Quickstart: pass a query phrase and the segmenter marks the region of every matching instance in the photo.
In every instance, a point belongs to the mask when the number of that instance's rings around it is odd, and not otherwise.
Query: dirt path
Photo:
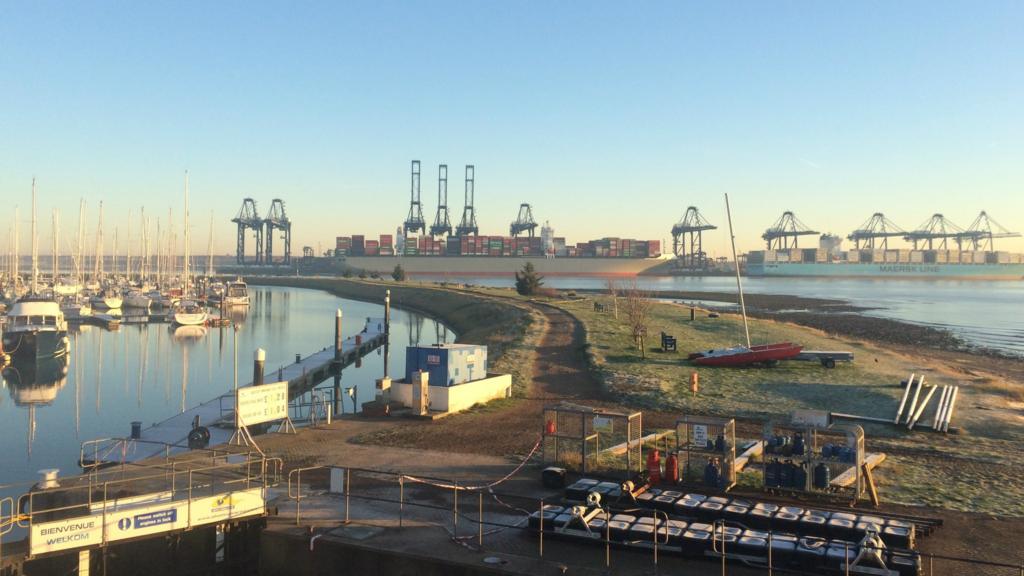
[[[571,315],[553,306],[517,301],[540,313],[544,320],[540,342],[534,351],[531,377],[526,389],[525,397],[499,402],[431,422],[404,420],[394,420],[394,425],[365,434],[358,438],[359,442],[461,453],[480,453],[498,455],[524,455],[539,439],[543,405],[562,400],[594,404],[593,399],[601,396],[600,384],[589,370],[583,351],[584,329],[580,322]]]

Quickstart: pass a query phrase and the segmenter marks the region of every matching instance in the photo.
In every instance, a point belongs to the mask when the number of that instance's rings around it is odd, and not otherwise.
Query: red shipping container
[[[389,247],[393,245],[393,235],[388,234],[386,235],[380,235],[379,246],[383,247],[387,246]]]

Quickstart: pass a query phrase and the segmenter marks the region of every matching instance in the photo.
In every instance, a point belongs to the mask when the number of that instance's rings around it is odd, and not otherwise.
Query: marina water
[[[887,318],[949,330],[970,345],[990,348],[1006,354],[1024,357],[1024,281],[977,281],[811,278],[759,278],[745,277],[743,281],[744,292],[842,300],[854,305],[870,308],[864,314]],[[736,293],[735,277],[692,277],[642,276],[637,278],[639,286],[646,290],[673,291],[700,291]],[[545,286],[560,289],[606,289],[607,279],[593,277],[549,276],[544,279]],[[466,283],[485,286],[511,287],[515,281],[507,277],[435,276],[415,276],[416,280]],[[632,279],[618,279],[620,285],[627,286]]]
[[[344,312],[343,333],[346,338],[361,331],[368,317],[383,318],[383,305],[341,299],[320,291],[289,288],[249,286],[252,305],[229,312],[235,325],[223,328],[183,327],[176,329],[167,324],[122,324],[119,330],[110,331],[94,326],[72,327],[70,362],[40,365],[40,374],[21,365],[4,370],[0,407],[0,496],[9,494],[1,485],[37,480],[40,468],[61,468],[61,475],[76,474],[81,441],[105,437],[127,437],[132,421],[141,421],[145,427],[232,390],[234,379],[234,351],[237,326],[237,361],[239,386],[251,382],[254,350],[260,347],[266,349],[266,382],[275,381],[278,367],[294,362],[295,354],[307,355],[333,344],[335,311],[340,307]],[[434,319],[392,307],[390,374],[404,374],[404,346],[455,338],[453,334]],[[355,387],[359,403],[374,399],[375,380],[383,375],[383,356],[380,350],[366,355],[360,365],[347,367],[342,374],[342,388]],[[352,413],[352,398],[344,395],[343,410]],[[333,379],[320,385],[330,387]]]

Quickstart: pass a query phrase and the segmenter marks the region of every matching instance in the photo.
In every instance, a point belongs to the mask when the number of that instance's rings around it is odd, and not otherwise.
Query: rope
[[[538,438],[536,443],[519,465],[506,475],[498,480],[490,483],[476,486],[461,486],[453,484],[432,481],[408,475],[401,475],[402,479],[442,488],[469,491],[488,489],[489,492],[492,487],[499,485],[513,476],[521,470],[529,461],[541,445],[542,438]]]

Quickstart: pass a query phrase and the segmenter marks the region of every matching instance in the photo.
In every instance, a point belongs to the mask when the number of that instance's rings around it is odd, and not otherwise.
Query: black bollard
[[[258,348],[254,354],[253,385],[260,385],[264,383],[264,374],[265,352],[262,348]]]

